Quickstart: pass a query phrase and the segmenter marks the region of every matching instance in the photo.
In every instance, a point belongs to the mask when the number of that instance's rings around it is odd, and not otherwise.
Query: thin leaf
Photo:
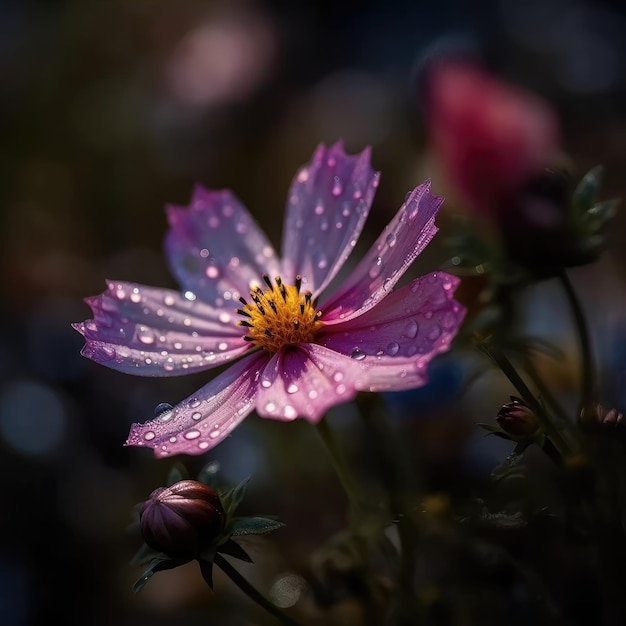
[[[285,524],[275,519],[257,516],[258,517],[245,517],[235,518],[230,529],[232,536],[255,535],[262,535],[276,530],[285,526]]]

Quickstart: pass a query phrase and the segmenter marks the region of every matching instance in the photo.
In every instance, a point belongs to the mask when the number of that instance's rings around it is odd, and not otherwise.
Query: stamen
[[[242,320],[238,322],[238,325],[243,326],[250,328],[253,328],[254,326],[253,324],[245,320]]]
[[[268,303],[274,312],[276,315],[277,313],[277,308],[275,302],[272,300],[268,300]]]
[[[246,317],[251,317],[251,315],[249,313],[242,309],[235,309],[235,312]]]
[[[273,289],[273,286],[271,280],[268,275],[264,273],[262,276],[262,277],[264,281],[270,289]]]
[[[244,299],[246,298],[240,297],[239,300],[244,306],[247,306],[248,304],[246,300]]]
[[[300,292],[300,290],[302,282],[302,278],[300,275],[296,275],[295,280],[295,285],[298,295]]]

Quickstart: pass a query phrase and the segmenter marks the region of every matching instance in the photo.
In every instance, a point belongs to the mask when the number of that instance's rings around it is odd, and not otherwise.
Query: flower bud
[[[166,488],[157,488],[143,505],[140,512],[140,525],[143,538],[148,546],[173,558],[194,558],[206,547],[224,527],[225,515],[220,499],[215,491],[201,482],[190,480],[182,480]]]
[[[536,414],[520,399],[514,396],[510,396],[511,402],[503,405],[496,416],[496,420],[504,432],[515,437],[531,437],[537,433],[540,427],[540,421]]]
[[[623,414],[619,412],[614,408],[607,411],[601,404],[597,403],[586,406],[582,410],[579,417],[579,423],[584,430],[595,431],[613,429],[619,426],[623,423]]]

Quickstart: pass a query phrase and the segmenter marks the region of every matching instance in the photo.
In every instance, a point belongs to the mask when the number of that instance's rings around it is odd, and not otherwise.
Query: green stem
[[[360,490],[354,478],[344,455],[326,418],[322,418],[316,426],[316,428],[328,453],[335,472],[347,496],[355,516],[358,516],[362,510],[363,500]]]
[[[589,331],[585,315],[580,301],[566,272],[563,270],[558,277],[564,289],[574,320],[576,326],[580,349],[582,374],[580,409],[588,405],[592,401],[594,390],[594,371],[593,358]]]
[[[215,557],[214,562],[248,597],[262,608],[275,617],[283,624],[287,626],[301,626],[298,622],[286,614],[278,607],[272,603],[243,577],[219,552]]]
[[[554,445],[562,456],[569,456],[570,452],[569,447],[559,432],[552,423],[541,404],[535,397],[510,361],[498,347],[494,346],[489,346],[483,342],[480,347],[500,368],[505,375],[516,389],[528,407],[537,415],[546,434],[552,441]]]

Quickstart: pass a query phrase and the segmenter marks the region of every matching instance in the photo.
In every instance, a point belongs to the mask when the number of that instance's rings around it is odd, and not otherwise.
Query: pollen
[[[243,307],[235,311],[244,318],[238,324],[247,328],[247,334],[244,339],[254,343],[273,354],[288,345],[311,342],[323,324],[319,319],[321,312],[316,310],[310,291],[301,292],[302,280],[301,276],[296,276],[294,285],[285,285],[280,277],[276,277],[273,283],[267,274],[262,277],[267,286],[265,290],[258,286],[252,289],[250,294],[251,302],[242,297],[240,301]]]

